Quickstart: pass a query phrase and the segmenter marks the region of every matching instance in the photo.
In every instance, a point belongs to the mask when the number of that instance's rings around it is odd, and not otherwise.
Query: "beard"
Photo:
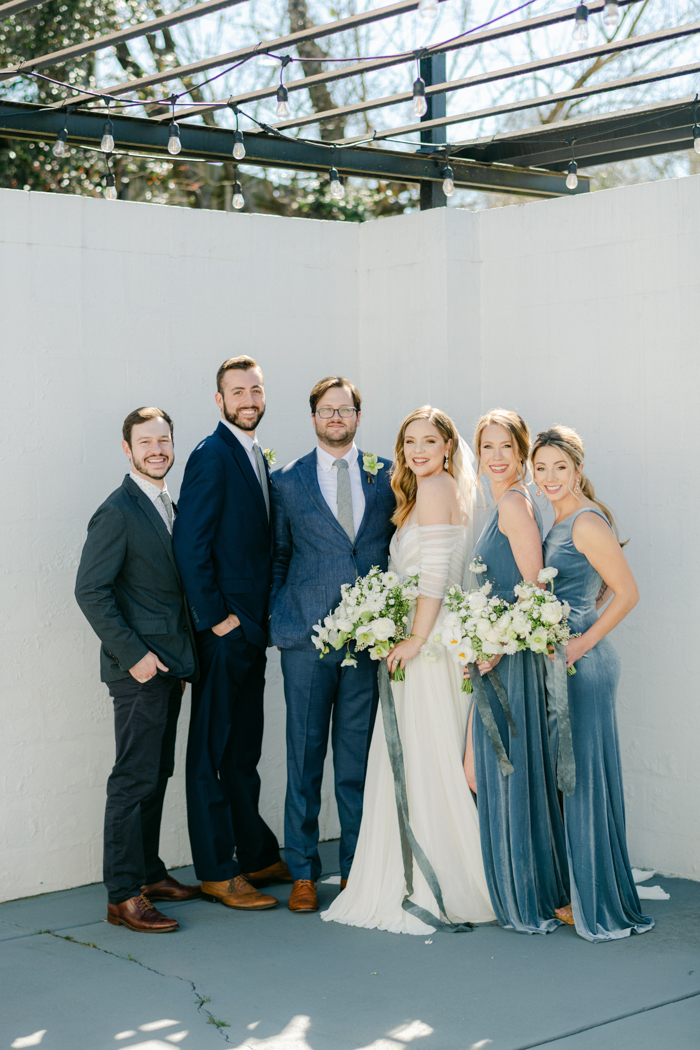
[[[235,426],[239,429],[246,432],[255,431],[260,421],[263,417],[265,412],[265,408],[259,409],[256,417],[252,420],[245,419],[240,416],[240,410],[232,413],[230,413],[224,405],[223,412],[225,419],[231,424]]]
[[[348,425],[343,420],[343,428],[329,430],[328,426],[322,429],[316,426],[316,431],[317,435],[323,442],[327,446],[333,448],[341,448],[351,444],[354,439],[357,429],[356,416],[355,420]]]
[[[145,458],[138,460],[132,449],[132,465],[137,472],[147,477],[158,480],[162,480],[170,470],[174,463],[174,456],[168,461],[164,468],[160,467],[154,468],[150,467]]]

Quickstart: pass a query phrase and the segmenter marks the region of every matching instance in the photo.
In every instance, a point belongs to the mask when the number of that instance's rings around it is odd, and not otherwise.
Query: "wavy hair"
[[[481,464],[481,444],[484,431],[489,425],[497,425],[504,429],[511,435],[516,453],[519,453],[522,463],[523,476],[521,480],[526,481],[525,477],[529,460],[531,436],[528,426],[519,414],[513,411],[500,408],[496,408],[482,416],[476,425],[474,437],[474,448],[477,459],[477,480],[481,490],[480,472]]]
[[[404,441],[407,428],[412,422],[423,419],[434,425],[446,442],[452,440],[448,453],[448,473],[454,477],[454,466],[453,461],[459,446],[459,436],[455,424],[447,414],[429,405],[425,405],[417,409],[407,416],[402,423],[396,440],[394,461],[391,471],[391,486],[396,498],[396,509],[391,520],[400,529],[415,506],[417,487],[416,475],[407,464],[404,451]]]

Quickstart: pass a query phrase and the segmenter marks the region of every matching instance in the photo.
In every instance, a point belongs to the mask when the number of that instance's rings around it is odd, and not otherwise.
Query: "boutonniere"
[[[367,483],[374,483],[378,471],[384,467],[383,463],[379,462],[377,456],[374,454],[365,452],[367,453],[363,453],[363,469],[367,474]]]
[[[276,450],[271,449],[267,448],[263,450],[263,454],[266,460],[269,467],[271,467],[275,464],[277,456]]]

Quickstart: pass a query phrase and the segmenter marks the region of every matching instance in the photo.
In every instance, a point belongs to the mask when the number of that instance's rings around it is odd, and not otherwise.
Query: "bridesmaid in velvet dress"
[[[475,704],[469,726],[464,764],[467,780],[477,799],[483,858],[493,908],[501,926],[523,933],[549,933],[562,924],[554,912],[570,900],[563,824],[548,739],[544,657],[527,650],[478,664],[484,674],[496,664],[508,697],[518,735],[513,737],[491,683],[484,677],[483,681],[505,750],[515,771],[505,777]],[[495,504],[473,552],[487,565],[486,577],[493,584],[493,592],[512,604],[516,600],[513,589],[520,581],[535,581],[543,566],[541,517],[523,482],[529,455],[530,432],[518,414],[500,409],[486,414],[477,425],[474,443],[482,476],[488,476]]]
[[[566,678],[575,774],[573,794],[564,796],[565,829],[571,889],[571,905],[557,914],[575,927],[578,934],[589,941],[609,941],[650,930],[655,922],[643,915],[630,868],[626,839],[625,814],[615,705],[621,660],[607,635],[638,602],[638,590],[616,534],[613,516],[595,497],[593,486],[584,474],[584,447],[577,432],[559,425],[536,436],[532,451],[534,480],[553,506],[556,519],[544,543],[545,564],[559,570],[553,586],[557,597],[571,604],[570,629],[582,635],[566,645],[566,667],[576,665],[576,675]],[[598,617],[597,610],[606,604],[606,590],[614,597]],[[555,676],[548,674],[548,685]]]

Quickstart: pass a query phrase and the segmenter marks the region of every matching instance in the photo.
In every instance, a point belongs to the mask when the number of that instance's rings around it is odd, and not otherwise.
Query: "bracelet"
[[[413,632],[410,636],[411,638],[413,637],[417,637],[424,642],[428,643],[427,642],[427,639],[423,638],[423,637],[418,635],[414,633]]]

